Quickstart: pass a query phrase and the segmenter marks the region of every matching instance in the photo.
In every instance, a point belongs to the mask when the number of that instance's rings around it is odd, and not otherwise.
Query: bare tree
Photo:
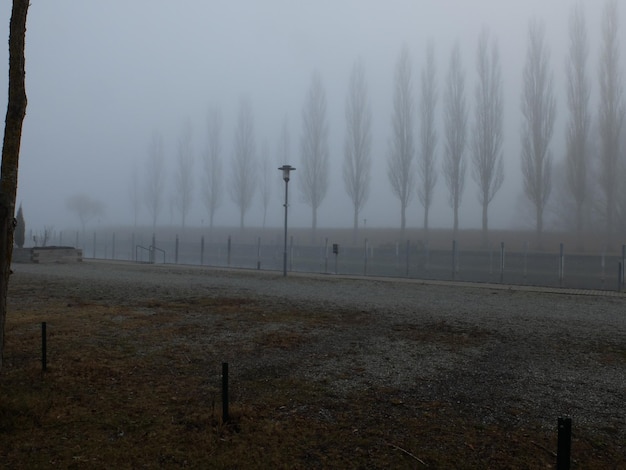
[[[354,63],[350,78],[345,114],[346,120],[346,136],[344,146],[343,178],[346,191],[351,199],[353,206],[353,243],[357,243],[359,214],[367,200],[369,196],[371,163],[371,111],[368,98],[368,94],[364,63],[361,58]]]
[[[222,115],[220,109],[215,106],[209,110],[207,118],[208,144],[203,161],[203,180],[202,191],[203,201],[208,212],[210,232],[212,232],[215,214],[221,203],[222,199],[222,176],[221,143]]]
[[[389,142],[388,167],[388,175],[393,194],[400,200],[401,220],[401,233],[403,237],[406,227],[406,209],[414,194],[415,173],[414,162],[415,153],[414,132],[415,100],[413,95],[412,70],[408,47],[406,43],[402,48],[397,60],[394,78],[394,86],[392,124],[392,136]]]
[[[553,131],[556,105],[553,93],[553,79],[549,67],[549,52],[545,40],[545,27],[534,19],[529,23],[527,55],[523,73],[523,89],[521,101],[521,107],[523,118],[521,137],[521,155],[525,194],[533,205],[537,242],[540,246],[543,229],[543,214],[551,191],[552,183],[551,179],[552,161],[549,145]]]
[[[503,136],[502,131],[503,99],[501,70],[498,47],[495,40],[491,40],[491,49],[488,30],[484,29],[479,37],[477,53],[477,66],[478,82],[476,86],[475,95],[476,100],[474,129],[472,144],[472,176],[478,187],[478,199],[482,207],[482,247],[488,247],[488,208],[495,195],[502,185],[504,180],[502,149]]]
[[[153,232],[156,228],[157,220],[162,207],[163,195],[165,183],[164,165],[165,163],[162,136],[157,130],[152,135],[148,150],[148,155],[145,176],[146,177],[144,191],[145,203],[152,220],[152,224]]]
[[[620,135],[624,117],[624,104],[623,99],[622,76],[619,63],[620,48],[618,30],[618,9],[616,0],[609,0],[605,5],[602,23],[602,46],[599,75],[600,90],[599,127],[601,142],[600,165],[600,172],[601,187],[604,194],[604,208],[606,224],[606,234],[608,245],[612,245],[615,232],[615,224],[617,197],[617,186],[619,170],[619,153]]]
[[[86,194],[78,194],[71,196],[67,199],[66,203],[68,210],[74,213],[79,219],[81,224],[83,235],[84,236],[86,224],[95,218],[104,215],[104,204],[100,201],[93,198]]]
[[[421,75],[421,95],[420,106],[421,122],[420,126],[421,150],[418,166],[418,172],[419,184],[417,190],[418,198],[424,209],[424,220],[423,224],[426,238],[428,238],[429,222],[429,210],[432,203],[434,189],[437,181],[436,158],[437,135],[435,117],[437,98],[436,68],[434,54],[434,46],[431,42],[427,48],[426,64]]]
[[[314,73],[302,113],[301,160],[302,171],[298,172],[303,201],[312,208],[312,220],[311,235],[314,240],[317,227],[317,211],[327,193],[329,182],[329,161],[328,126],[326,116],[326,93],[319,73]]]
[[[465,75],[461,61],[460,47],[458,42],[452,50],[446,84],[444,99],[445,156],[443,164],[443,171],[448,189],[449,203],[453,210],[453,238],[456,239],[458,232],[458,214],[465,183],[466,164],[464,158],[467,139],[467,122],[468,114],[465,95]]]
[[[186,119],[183,124],[178,141],[177,166],[175,174],[174,197],[173,202],[181,217],[181,227],[184,231],[186,223],[186,218],[190,210],[193,198],[194,168],[194,155],[192,143],[193,131],[190,119]]]
[[[256,189],[256,148],[254,132],[254,121],[251,103],[248,98],[243,98],[240,103],[239,112],[234,137],[234,153],[232,163],[232,182],[230,194],[233,201],[238,207],[240,212],[240,229],[244,229],[244,221],[245,215],[251,206]]]
[[[25,83],[25,46],[26,22],[29,0],[13,0],[12,12],[10,21],[9,42],[9,80],[7,109],[2,154],[2,160],[0,178],[0,371],[3,363],[4,338],[9,278],[11,271],[11,260],[13,251],[14,223],[15,206],[18,176],[18,166],[23,122],[26,112],[27,101]]]
[[[566,131],[566,186],[567,192],[575,202],[577,245],[582,247],[584,205],[587,199],[588,191],[588,172],[590,167],[588,161],[588,140],[591,120],[589,111],[590,85],[586,70],[588,55],[588,46],[587,31],[583,9],[581,4],[577,4],[571,9],[569,24],[569,52],[566,63],[567,89],[567,99],[569,115]]]
[[[271,197],[272,191],[272,184],[275,180],[276,172],[274,165],[271,164],[270,157],[269,145],[266,139],[262,143],[261,149],[260,162],[261,167],[260,182],[261,183],[260,190],[260,201],[263,209],[262,228],[265,229],[266,225],[267,212]]]
[[[291,147],[289,127],[289,120],[287,115],[285,115],[281,129],[277,145],[277,160],[276,162],[280,167],[290,161],[291,157]],[[284,184],[283,182],[282,173],[277,173],[277,179],[280,183],[280,187]]]

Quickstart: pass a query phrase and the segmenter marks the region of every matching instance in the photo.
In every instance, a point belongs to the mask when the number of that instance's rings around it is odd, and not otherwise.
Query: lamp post
[[[290,177],[290,171],[295,170],[295,168],[289,165],[284,165],[278,169],[283,172],[283,179],[285,182],[285,201],[284,206],[285,210],[284,221],[284,245],[283,268],[283,276],[287,276],[287,243],[288,213],[288,184]]]

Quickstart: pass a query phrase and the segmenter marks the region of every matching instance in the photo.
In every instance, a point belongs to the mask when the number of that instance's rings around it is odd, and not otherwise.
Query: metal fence
[[[499,242],[487,250],[464,249],[461,242],[453,241],[448,249],[429,249],[427,244],[408,240],[401,243],[373,243],[366,240],[359,246],[340,246],[327,239],[315,246],[299,243],[291,237],[288,243],[287,271],[442,280],[449,280],[592,289],[621,290],[624,286],[624,272],[626,245],[621,245],[621,252],[586,254],[571,252],[562,244],[537,251],[530,250],[528,242],[514,248]],[[210,240],[203,237],[181,237],[171,234],[163,237],[130,234],[118,235],[114,233],[104,234],[94,232],[91,237],[80,237],[76,233],[76,245],[83,247],[83,257],[104,259],[271,270],[282,271],[284,240],[278,236],[268,241],[258,237],[253,241],[241,241],[229,236]]]

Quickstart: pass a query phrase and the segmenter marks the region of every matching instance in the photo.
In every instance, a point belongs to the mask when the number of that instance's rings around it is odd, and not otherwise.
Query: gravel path
[[[626,449],[626,296],[614,293],[446,283],[333,276],[292,274],[283,279],[282,273],[157,265],[87,261],[78,264],[56,265],[14,264],[15,280],[25,275],[51,287],[52,296],[132,304],[147,298],[170,299],[213,297],[255,299],[265,312],[295,310],[327,319],[316,323],[288,324],[288,329],[307,336],[308,340],[285,355],[253,351],[245,364],[251,374],[261,367],[279,374],[287,370],[307,379],[327,382],[331,391],[343,398],[362,388],[392,387],[401,399],[440,400],[453,404],[460,413],[471,413],[487,423],[496,422],[521,426],[531,421],[554,429],[557,416],[571,415],[575,424],[606,435]],[[245,341],[253,336],[250,331],[214,331],[224,341]],[[267,322],[254,328],[284,332],[284,324]]]

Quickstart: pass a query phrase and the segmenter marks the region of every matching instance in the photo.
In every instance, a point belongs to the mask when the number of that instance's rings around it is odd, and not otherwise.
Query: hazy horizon
[[[359,218],[369,227],[400,227],[399,201],[393,197],[387,175],[387,156],[391,125],[394,66],[403,43],[410,49],[415,97],[419,97],[420,77],[429,40],[434,44],[439,88],[436,116],[438,125],[437,170],[439,174],[430,220],[431,228],[451,228],[452,214],[441,169],[443,153],[442,96],[452,45],[458,40],[462,49],[470,127],[473,119],[476,47],[480,31],[486,26],[499,44],[504,92],[504,141],[505,181],[489,208],[489,228],[534,228],[523,194],[520,169],[521,81],[527,43],[528,22],[533,17],[545,23],[558,108],[551,148],[555,164],[564,158],[567,111],[564,87],[570,10],[575,0],[508,2],[497,1],[429,0],[291,2],[287,0],[186,2],[184,7],[164,0],[150,1],[92,3],[61,1],[32,3],[29,11],[26,56],[28,106],[22,142],[17,203],[22,204],[28,228],[36,231],[52,225],[57,230],[81,225],[65,205],[68,197],[83,193],[106,204],[105,214],[89,223],[90,227],[134,224],[129,202],[133,166],[137,167],[142,186],[151,135],[155,131],[162,133],[167,164],[165,197],[157,225],[179,225],[180,217],[171,206],[177,142],[185,119],[192,122],[196,178],[188,226],[207,225],[208,214],[200,198],[201,157],[207,145],[207,115],[210,105],[220,106],[223,115],[222,146],[224,198],[215,218],[215,225],[238,226],[239,214],[227,192],[236,118],[241,97],[248,97],[252,105],[257,157],[267,139],[273,168],[286,163],[300,168],[301,113],[314,70],[320,74],[326,91],[330,155],[330,188],[318,211],[319,227],[352,227],[352,208],[341,178],[345,125],[344,111],[350,71],[356,58],[363,58],[372,112],[372,192]],[[587,71],[591,82],[591,115],[596,121],[602,1],[584,0],[590,52]],[[480,208],[467,154],[468,169],[460,214],[460,229],[480,228]],[[290,183],[290,226],[305,228],[311,225],[311,209],[301,202],[296,171]],[[283,221],[284,185],[276,168],[266,225],[280,228]],[[292,158],[285,162],[276,159],[278,141],[284,117],[288,116]],[[423,209],[415,197],[407,209],[407,226],[421,228]],[[246,226],[261,226],[262,209],[257,200],[246,216]],[[7,39],[11,2],[0,4],[0,27]],[[7,89],[8,54],[5,47],[0,52],[4,73],[0,73],[0,89]],[[618,2],[620,38],[626,37],[626,6]],[[148,212],[142,204],[138,224],[150,225]],[[624,69],[626,45],[621,41],[620,64]],[[0,96],[0,107],[6,110],[6,95]]]

